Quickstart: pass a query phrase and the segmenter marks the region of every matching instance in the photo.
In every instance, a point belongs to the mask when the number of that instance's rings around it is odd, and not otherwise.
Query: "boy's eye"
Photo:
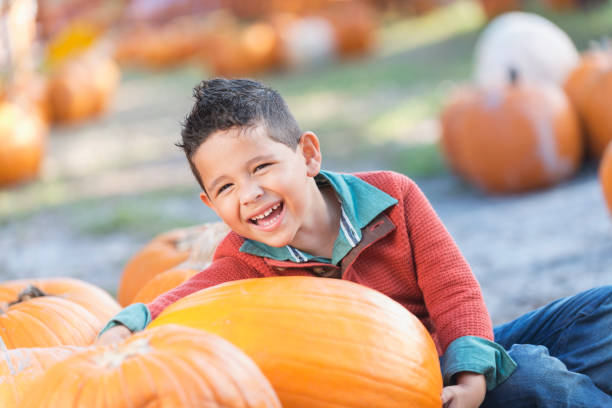
[[[231,186],[231,184],[227,183],[229,184],[226,184],[220,187],[217,191],[217,195],[218,195]]]
[[[263,163],[255,167],[254,172],[256,172],[272,164],[270,163]]]

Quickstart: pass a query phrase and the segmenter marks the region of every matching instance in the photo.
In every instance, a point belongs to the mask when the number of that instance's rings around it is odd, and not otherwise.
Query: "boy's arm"
[[[487,389],[491,389],[504,380],[515,370],[516,364],[501,346],[493,342],[492,324],[481,293],[480,287],[472,273],[471,269],[448,232],[424,195],[413,181],[408,181],[405,186],[404,200],[406,221],[418,282],[428,311],[434,325],[439,344],[444,354],[441,359],[445,385],[454,385],[460,373],[467,372],[481,374],[485,377]]]
[[[464,257],[427,199],[415,183],[409,179],[404,186],[404,212],[417,280],[425,305],[434,325],[439,345],[444,353],[451,342],[462,336],[477,336],[492,341],[493,337],[492,324],[481,293],[480,287]]]
[[[210,266],[175,288],[159,296],[152,302],[147,305],[140,303],[129,305],[112,318],[100,332],[98,338],[100,342],[109,342],[116,337],[125,337],[126,332],[123,328],[127,328],[131,333],[142,330],[169,305],[186,296],[199,290],[229,281],[258,277],[259,275],[255,269],[233,257],[224,257],[214,261]],[[113,331],[109,336],[105,333]]]

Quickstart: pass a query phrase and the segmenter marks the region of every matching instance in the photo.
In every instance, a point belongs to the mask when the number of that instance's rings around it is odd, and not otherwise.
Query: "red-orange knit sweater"
[[[350,263],[343,263],[342,279],[352,281],[380,291],[401,304],[420,319],[430,332],[441,355],[453,340],[466,335],[478,336],[493,341],[492,325],[477,282],[467,262],[418,186],[406,176],[391,172],[363,172],[354,175],[397,199],[398,203],[384,211],[391,227],[386,234],[348,254],[345,258],[350,258]],[[209,267],[178,287],[162,295],[148,305],[152,318],[156,317],[162,310],[179,299],[198,290],[227,281],[250,278],[295,275],[320,276],[339,267],[317,262],[298,263],[268,259],[238,251],[245,239],[232,232],[220,244],[215,253],[213,262]],[[362,230],[370,229],[374,232],[381,220],[375,220]]]

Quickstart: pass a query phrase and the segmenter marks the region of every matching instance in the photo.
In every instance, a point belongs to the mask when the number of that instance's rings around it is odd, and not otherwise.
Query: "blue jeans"
[[[496,327],[494,331],[496,342],[504,347],[519,366],[511,376],[487,394],[482,407],[509,407],[514,408],[535,407],[612,408],[612,286],[604,286],[580,293],[574,296],[560,299],[508,323]]]

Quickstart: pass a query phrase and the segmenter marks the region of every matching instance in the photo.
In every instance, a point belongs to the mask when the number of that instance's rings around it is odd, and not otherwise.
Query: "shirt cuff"
[[[450,385],[455,374],[466,371],[483,374],[486,380],[487,390],[491,390],[508,378],[514,371],[517,365],[508,354],[504,348],[498,344],[483,338],[474,336],[464,336],[456,339],[449,345],[445,353],[441,358],[441,366],[445,385]]]
[[[122,325],[128,328],[132,332],[141,331],[151,322],[151,315],[149,310],[145,304],[141,303],[135,303],[128,306],[122,310],[110,320],[100,332],[98,337],[111,328],[118,325]]]

